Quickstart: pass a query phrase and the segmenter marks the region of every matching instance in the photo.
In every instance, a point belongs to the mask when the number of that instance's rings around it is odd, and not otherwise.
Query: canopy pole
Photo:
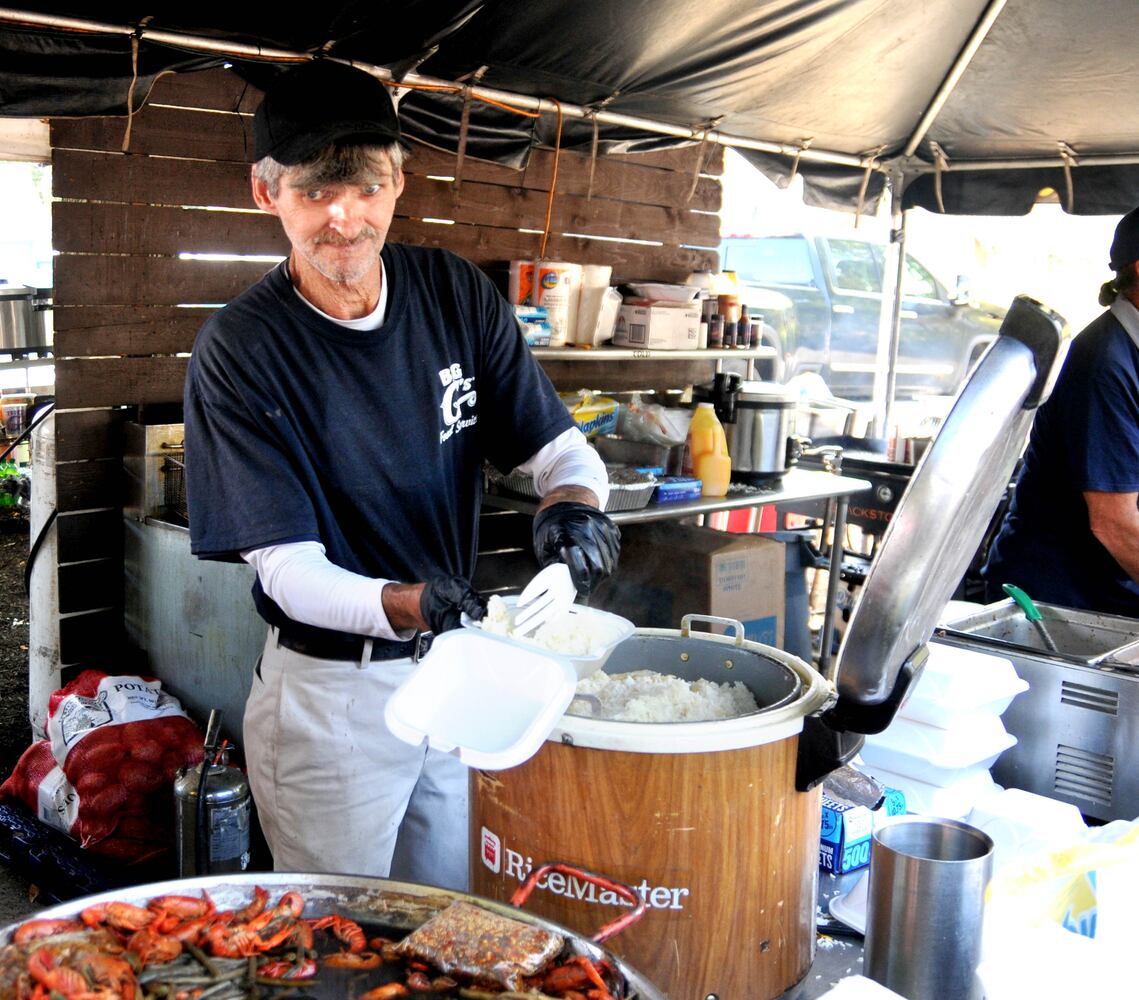
[[[874,431],[873,436],[889,438],[890,434],[897,377],[903,281],[905,262],[905,228],[906,214],[902,206],[903,201],[904,179],[900,170],[895,170],[888,180],[891,196],[891,231],[883,265],[883,281],[873,393]]]
[[[989,3],[920,119],[903,152],[903,156],[908,157],[912,156],[946,102],[956,87],[962,75],[986,37],[1008,0],[990,0]]]

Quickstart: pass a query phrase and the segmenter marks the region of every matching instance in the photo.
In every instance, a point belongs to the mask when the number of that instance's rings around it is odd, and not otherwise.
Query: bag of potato
[[[202,761],[204,736],[173,697],[162,691],[159,680],[134,675],[112,676],[89,669],[49,698],[48,740],[37,742],[24,753],[9,779],[0,788],[0,796],[19,799],[44,822],[76,838],[83,847],[126,861],[143,861],[168,848],[173,838],[173,781],[179,769]]]

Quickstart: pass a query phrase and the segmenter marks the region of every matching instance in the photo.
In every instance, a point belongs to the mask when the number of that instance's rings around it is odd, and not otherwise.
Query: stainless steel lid
[[[997,340],[970,377],[932,443],[916,469],[886,531],[844,639],[837,662],[838,705],[826,715],[836,729],[864,733],[879,732],[888,725],[924,661],[924,648],[941,614],[978,547],[1022,449],[1035,410],[1051,391],[1063,319],[1033,300],[1022,295],[1013,301]]]
[[[745,381],[740,384],[736,398],[736,406],[768,406],[778,408],[792,408],[795,403],[795,396],[784,386],[778,383],[761,381]]]

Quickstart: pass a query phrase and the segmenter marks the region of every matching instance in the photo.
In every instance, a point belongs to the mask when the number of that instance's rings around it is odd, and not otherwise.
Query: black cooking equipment
[[[847,522],[872,535],[882,535],[897,508],[914,472],[914,465],[892,461],[870,447],[874,441],[843,435],[812,439],[810,448],[805,449],[799,460],[804,468],[821,469],[835,466],[842,474],[871,481],[871,488],[852,497],[847,510]],[[815,501],[795,505],[795,511],[809,516],[824,517],[824,502]],[[827,453],[832,448],[837,451]]]

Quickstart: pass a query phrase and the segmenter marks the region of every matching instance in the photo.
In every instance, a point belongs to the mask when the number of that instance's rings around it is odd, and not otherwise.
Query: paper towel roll
[[[534,304],[546,307],[551,329],[550,346],[564,346],[577,326],[582,275],[582,265],[556,261],[536,260],[534,264]]]

